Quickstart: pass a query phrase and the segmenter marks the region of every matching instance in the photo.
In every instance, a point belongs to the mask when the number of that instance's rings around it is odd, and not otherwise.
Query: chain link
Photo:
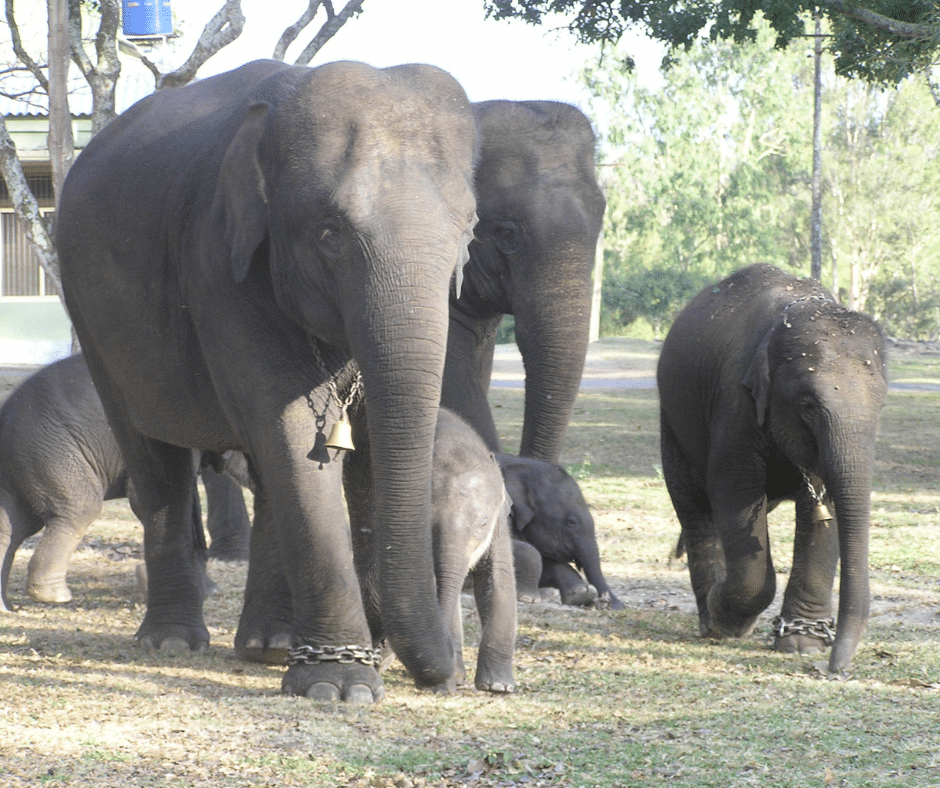
[[[300,645],[288,650],[287,664],[292,666],[301,664],[312,665],[328,662],[336,662],[340,664],[348,664],[359,663],[378,668],[382,660],[381,650],[353,645],[339,646],[326,646],[316,647],[308,645]]]
[[[777,639],[791,635],[807,635],[822,640],[826,646],[832,645],[835,639],[836,627],[834,619],[816,620],[809,620],[798,618],[788,622],[781,616],[777,616],[772,621],[773,634]]]
[[[810,295],[795,299],[785,306],[782,313],[783,319],[783,325],[787,328],[792,328],[792,325],[789,321],[787,314],[789,308],[800,303],[816,300],[820,301],[833,302],[832,298],[826,295],[817,294],[815,295]]]

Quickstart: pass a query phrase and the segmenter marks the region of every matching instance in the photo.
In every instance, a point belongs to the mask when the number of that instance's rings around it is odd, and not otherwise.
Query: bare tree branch
[[[82,40],[81,17],[81,6],[79,0],[69,0],[70,38],[73,60],[87,81],[92,93],[92,134],[95,134],[116,117],[115,87],[120,76],[121,64],[116,51],[117,30],[120,24],[120,5],[118,0],[100,0],[100,21],[95,40],[96,62],[92,63],[85,50]]]
[[[37,254],[41,265],[52,281],[57,294],[62,300],[62,293],[57,253],[39,209],[38,202],[29,187],[16,151],[15,145],[8,131],[4,118],[0,115],[0,172],[7,186],[7,190],[14,205],[15,213],[23,228],[28,240]]]
[[[364,0],[350,0],[339,14],[332,13],[332,4],[327,2],[328,17],[320,30],[295,61],[295,65],[308,65],[313,57],[332,36],[352,17],[361,12]]]
[[[309,25],[316,15],[321,4],[321,0],[309,0],[307,8],[296,23],[285,28],[272,54],[273,59],[281,61],[285,60],[287,49],[296,39],[302,30]],[[335,16],[331,2],[327,0],[326,7],[328,17]]]
[[[200,66],[220,50],[239,37],[244,28],[245,18],[240,6],[240,0],[226,0],[225,4],[206,25],[191,55],[182,66],[158,79],[156,86],[158,90],[187,84],[193,80]]]
[[[13,48],[15,55],[33,75],[44,91],[48,93],[48,80],[42,66],[35,62],[24,49],[21,38],[18,24],[15,19],[14,6],[13,0],[5,0],[5,11],[7,24],[10,30]]]

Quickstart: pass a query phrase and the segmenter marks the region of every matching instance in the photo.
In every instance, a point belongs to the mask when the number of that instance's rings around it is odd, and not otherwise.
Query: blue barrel
[[[129,37],[152,36],[166,36],[172,34],[172,19],[171,8],[169,0],[122,0],[122,26],[124,35]]]

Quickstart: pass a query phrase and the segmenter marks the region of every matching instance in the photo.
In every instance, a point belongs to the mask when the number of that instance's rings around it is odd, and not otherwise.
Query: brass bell
[[[333,426],[325,444],[326,448],[332,448],[347,451],[352,451],[355,449],[352,439],[351,425],[347,420],[344,413]]]
[[[826,505],[822,501],[818,501],[814,509],[813,516],[813,522],[821,522],[833,519]]]

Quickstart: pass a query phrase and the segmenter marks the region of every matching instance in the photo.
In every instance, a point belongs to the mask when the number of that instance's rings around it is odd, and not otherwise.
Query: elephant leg
[[[203,618],[203,603],[207,587],[206,568],[207,554],[196,481],[196,469],[191,451],[147,438],[135,433],[126,433],[119,438],[133,485],[133,509],[144,525],[144,542],[147,577],[147,611],[135,637],[145,651],[205,650],[209,643],[209,635]]]
[[[371,454],[367,436],[362,430],[354,435],[356,450],[348,454],[343,461],[343,483],[351,532],[357,576],[359,580],[362,594],[364,610],[374,645],[379,648],[384,643],[386,636],[382,619],[378,584],[379,579],[374,498],[371,467]]]
[[[71,601],[72,595],[66,580],[70,560],[93,517],[81,523],[57,516],[47,522],[35,551],[28,564],[27,573],[26,592],[34,600],[47,603],[65,603]]]
[[[272,507],[263,491],[257,490],[254,501],[255,517],[253,527],[250,531],[250,557],[243,606],[235,639],[235,654],[241,660],[281,665],[285,664],[289,649],[294,645],[292,597],[284,569],[277,530],[273,521]]]
[[[584,606],[593,604],[598,596],[597,592],[580,574],[576,569],[569,564],[549,559],[543,556],[543,570],[539,583],[540,587],[549,587],[559,589],[562,604],[574,606]]]
[[[202,470],[201,475],[206,494],[207,505],[206,526],[211,538],[208,554],[210,558],[225,561],[247,561],[249,556],[250,533],[251,525],[241,486],[227,474],[219,473],[208,465]]]
[[[515,579],[512,548],[508,521],[502,520],[498,525],[488,552],[471,571],[474,583],[474,594],[481,621],[482,631],[475,676],[475,686],[479,689],[497,693],[511,693],[515,688],[512,666],[517,627],[517,617]]]
[[[536,548],[528,543],[517,539],[512,539],[512,547],[517,601],[525,603],[535,603],[541,601],[541,595],[539,589],[539,583],[542,573],[542,557]]]
[[[809,494],[801,494],[796,501],[796,525],[792,567],[782,606],[780,618],[775,623],[774,649],[786,653],[815,653],[823,651],[831,644],[835,629],[833,621],[832,589],[839,558],[838,526],[835,519],[816,519],[816,502]]]
[[[743,508],[735,501],[726,503],[718,499],[715,505],[714,517],[725,559],[725,578],[713,584],[705,600],[713,629],[722,636],[739,638],[748,635],[752,630],[760,613],[767,608],[774,598],[776,579],[769,549],[767,526],[767,500],[763,496],[756,502]]]
[[[661,448],[664,478],[673,506],[682,529],[675,555],[681,557],[683,550],[687,557],[691,586],[696,599],[701,637],[718,637],[722,636],[713,626],[707,602],[708,595],[712,587],[724,580],[725,574],[723,551],[712,518],[706,493],[680,447],[668,422],[661,417]]]

